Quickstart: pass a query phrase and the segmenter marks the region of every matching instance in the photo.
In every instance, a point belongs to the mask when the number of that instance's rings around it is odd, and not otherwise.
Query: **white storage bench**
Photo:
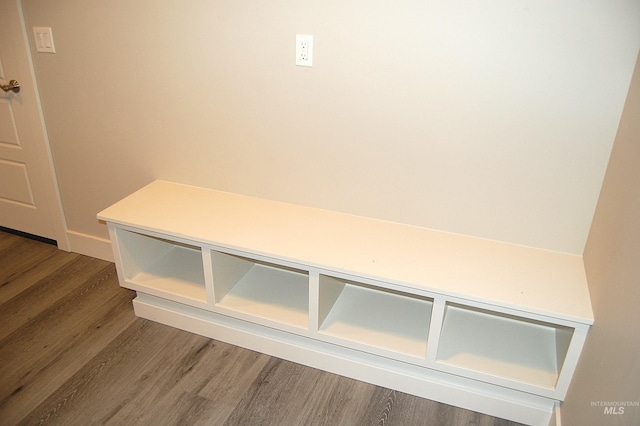
[[[593,318],[582,257],[505,243],[161,181],[154,182],[98,214],[108,225],[121,286],[137,291],[134,307],[138,316],[302,364],[456,406],[528,424],[547,425],[556,402],[564,398]]]

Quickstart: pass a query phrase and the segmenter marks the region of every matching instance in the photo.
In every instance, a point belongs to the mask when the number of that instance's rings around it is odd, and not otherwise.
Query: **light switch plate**
[[[33,27],[33,29],[37,52],[48,53],[56,53],[55,47],[53,42],[52,29],[49,27]]]

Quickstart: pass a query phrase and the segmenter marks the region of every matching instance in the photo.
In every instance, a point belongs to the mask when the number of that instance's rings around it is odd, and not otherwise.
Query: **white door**
[[[66,237],[64,220],[39,101],[27,40],[20,0],[0,0],[0,85],[4,86],[0,93],[0,226],[13,229],[56,240],[60,248],[68,250],[68,241]],[[21,85],[17,93],[7,87],[13,79]]]

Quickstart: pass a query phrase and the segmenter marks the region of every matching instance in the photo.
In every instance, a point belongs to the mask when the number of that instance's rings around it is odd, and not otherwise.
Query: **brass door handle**
[[[14,91],[12,92],[17,93],[20,91],[20,85],[18,81],[16,80],[12,80],[6,85],[0,85],[0,86],[4,92]]]

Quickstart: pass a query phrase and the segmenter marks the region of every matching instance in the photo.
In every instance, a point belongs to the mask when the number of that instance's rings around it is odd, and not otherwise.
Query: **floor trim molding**
[[[100,259],[112,262],[115,260],[114,259],[110,240],[75,231],[68,230],[67,235],[70,245],[70,251],[81,254]]]

